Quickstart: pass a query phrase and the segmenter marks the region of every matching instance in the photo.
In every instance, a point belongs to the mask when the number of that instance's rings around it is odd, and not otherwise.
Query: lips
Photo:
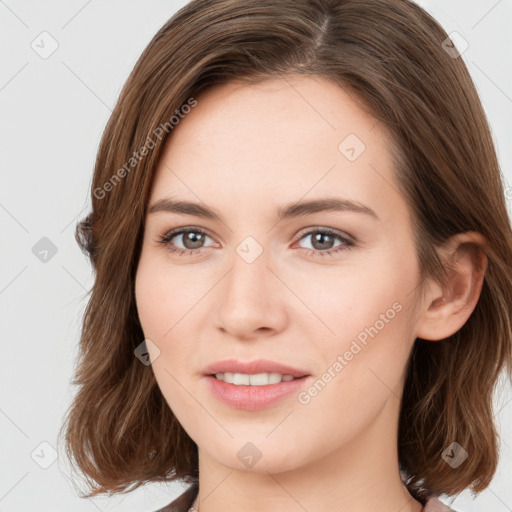
[[[202,372],[203,375],[208,376],[214,375],[217,373],[224,373],[228,372],[233,373],[253,374],[268,373],[278,373],[284,375],[289,375],[298,378],[311,375],[307,371],[289,366],[278,362],[264,359],[258,359],[250,361],[242,361],[234,359],[225,359],[227,360],[218,361],[206,367]]]
[[[305,377],[295,378],[289,381],[284,381],[279,383],[259,386],[249,385],[237,385],[225,382],[212,376],[205,376],[204,381],[210,393],[214,397],[221,403],[233,409],[249,411],[260,411],[269,408],[278,406],[284,403],[288,398],[288,405],[291,405],[290,399],[304,389],[309,382],[314,377]]]

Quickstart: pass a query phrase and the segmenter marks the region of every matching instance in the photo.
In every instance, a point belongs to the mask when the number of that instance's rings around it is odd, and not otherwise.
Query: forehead
[[[315,76],[307,77],[294,76],[275,80],[269,80],[256,84],[231,83],[223,85],[217,85],[197,97],[198,104],[173,131],[166,148],[175,156],[179,153],[195,149],[214,150],[220,144],[231,146],[231,152],[222,155],[223,162],[229,161],[230,155],[234,158],[240,157],[237,148],[249,151],[260,159],[289,153],[286,148],[294,148],[294,154],[308,153],[314,148],[329,149],[328,154],[337,156],[339,152],[338,145],[346,135],[352,134],[370,143],[371,133],[378,123],[365,109],[357,97],[324,78]],[[267,154],[272,149],[273,155]]]
[[[159,163],[153,185],[151,201],[171,195],[190,200],[199,200],[218,207],[235,206],[260,209],[268,205],[297,200],[305,195],[314,196],[336,195],[363,202],[373,202],[375,209],[386,207],[384,203],[397,200],[397,188],[394,182],[390,148],[392,141],[385,127],[370,115],[358,98],[323,77],[294,77],[251,84],[231,83],[213,87],[196,98],[198,103],[174,128],[169,137]]]

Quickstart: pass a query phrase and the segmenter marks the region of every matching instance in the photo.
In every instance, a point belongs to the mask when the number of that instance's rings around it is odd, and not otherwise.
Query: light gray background
[[[52,448],[57,448],[56,436],[73,391],[69,384],[75,360],[81,319],[92,282],[92,270],[73,239],[76,222],[90,210],[88,196],[95,156],[101,135],[122,86],[141,52],[164,22],[186,1],[81,0],[36,2],[0,1],[1,74],[0,81],[2,184],[0,191],[0,216],[3,234],[0,288],[2,341],[0,363],[1,389],[0,422],[0,511],[153,511],[184,491],[185,485],[149,485],[130,494],[108,498],[82,499],[76,496],[62,453],[52,464]],[[476,83],[491,125],[507,185],[509,208],[512,201],[512,139],[512,0],[426,1],[417,2],[439,20],[449,34],[457,30],[470,45],[463,56]],[[479,511],[503,512],[512,510],[512,392],[506,382],[496,402],[496,418],[503,438],[500,465],[490,487],[473,500],[468,491],[454,499],[445,500],[460,512]],[[50,250],[43,263],[32,250],[46,236],[58,251],[53,256]],[[46,59],[31,48],[32,43],[41,52],[50,50],[53,38],[59,47]],[[46,30],[51,36],[40,36]]]

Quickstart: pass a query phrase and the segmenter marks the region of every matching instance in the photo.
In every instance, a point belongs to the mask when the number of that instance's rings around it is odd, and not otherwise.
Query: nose
[[[217,291],[219,301],[217,323],[219,329],[237,339],[249,340],[263,336],[270,336],[285,328],[287,317],[285,303],[284,286],[269,267],[268,254],[264,251],[255,261],[249,262],[235,252],[231,261],[231,269],[223,280],[222,284]]]

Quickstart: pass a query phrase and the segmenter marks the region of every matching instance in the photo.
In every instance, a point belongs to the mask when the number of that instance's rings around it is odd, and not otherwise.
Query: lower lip
[[[209,386],[215,396],[224,403],[232,407],[245,410],[261,410],[274,404],[285,397],[299,390],[304,384],[307,376],[279,383],[260,386],[238,385],[227,383],[212,376],[206,377]]]

